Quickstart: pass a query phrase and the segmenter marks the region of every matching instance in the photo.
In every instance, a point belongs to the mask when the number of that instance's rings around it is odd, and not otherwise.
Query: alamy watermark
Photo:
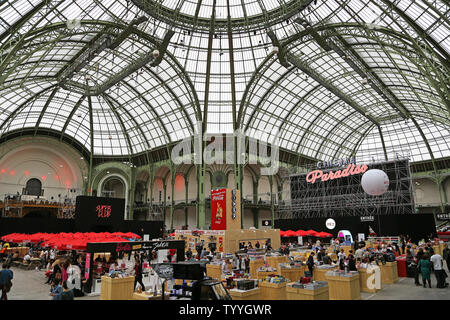
[[[194,135],[193,139],[190,137],[183,140],[174,147],[171,152],[171,158],[174,163],[178,165],[183,164],[193,164],[200,165],[204,163],[209,165],[212,164],[261,164],[261,175],[267,176],[277,174],[279,167],[279,136],[278,132],[268,135],[273,138],[270,143],[255,139],[248,139],[248,154],[246,151],[246,136],[242,130],[237,130],[233,133],[229,134],[202,134],[198,133]],[[202,152],[202,144],[205,142],[210,142]],[[201,132],[201,122],[198,124],[199,132]]]

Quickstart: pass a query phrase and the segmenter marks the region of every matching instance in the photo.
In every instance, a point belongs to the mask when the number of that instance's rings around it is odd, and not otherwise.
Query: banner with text
[[[226,189],[218,189],[216,190],[211,190],[211,230],[226,230]]]

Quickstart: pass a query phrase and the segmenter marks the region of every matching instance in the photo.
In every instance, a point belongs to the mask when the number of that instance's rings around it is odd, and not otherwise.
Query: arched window
[[[40,196],[41,194],[42,184],[40,180],[35,178],[33,178],[27,181],[25,191],[27,195],[31,195]]]

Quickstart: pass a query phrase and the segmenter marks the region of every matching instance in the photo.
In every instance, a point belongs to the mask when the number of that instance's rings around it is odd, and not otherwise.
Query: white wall
[[[270,193],[270,185],[269,180],[267,176],[261,176],[260,180],[259,178],[258,191],[258,201],[260,197],[262,199],[260,200],[270,201],[270,195],[266,194],[269,193]],[[275,193],[275,183],[273,187],[274,188],[273,190]]]
[[[438,187],[436,183],[429,179],[415,179],[413,182],[413,189],[416,205],[435,205],[440,204],[440,198],[439,191]],[[419,185],[416,184],[418,181]]]
[[[67,196],[73,199],[78,195],[82,194],[84,176],[82,170],[86,166],[74,150],[71,152],[67,150],[67,146],[63,146],[61,142],[51,139],[45,140],[31,141],[27,144],[19,145],[15,148],[9,149],[2,147],[2,152],[0,160],[0,195],[1,199],[6,193],[22,193],[22,189],[26,187],[26,183],[30,178],[35,178],[41,181],[44,192],[44,198],[58,200],[58,195],[61,195],[61,199]],[[70,192],[71,189],[76,189],[76,192]]]

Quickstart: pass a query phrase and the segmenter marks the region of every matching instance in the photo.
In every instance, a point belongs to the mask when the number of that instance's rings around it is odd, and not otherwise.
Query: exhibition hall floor
[[[399,278],[399,282],[391,285],[384,285],[383,290],[376,294],[366,293],[361,293],[362,300],[450,300],[450,287],[443,289],[439,289],[435,288],[437,282],[433,274],[432,276],[432,284],[433,288],[424,288],[421,286],[418,287],[414,285],[414,279],[410,278]],[[8,296],[8,300],[50,300],[49,291],[51,286],[44,284],[45,280],[44,271],[29,270],[29,271],[11,267],[11,269],[14,273],[13,286]],[[74,300],[99,300],[100,296],[83,296]]]

